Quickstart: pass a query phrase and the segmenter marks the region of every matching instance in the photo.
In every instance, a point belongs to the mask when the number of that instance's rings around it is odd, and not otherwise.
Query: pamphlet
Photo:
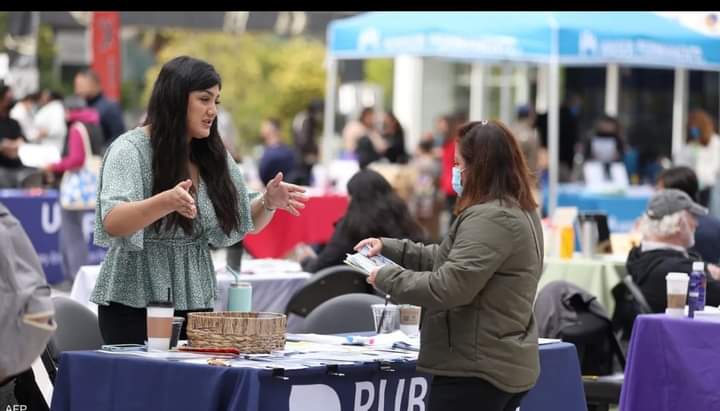
[[[344,262],[349,265],[358,269],[368,274],[375,268],[382,267],[389,264],[390,265],[398,266],[398,264],[382,255],[378,255],[370,257],[366,256],[371,248],[367,245],[358,252],[353,254],[348,254]]]

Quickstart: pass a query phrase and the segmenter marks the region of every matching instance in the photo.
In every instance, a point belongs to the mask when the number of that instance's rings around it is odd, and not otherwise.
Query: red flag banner
[[[120,30],[120,17],[119,12],[93,12],[91,25],[92,59],[92,67],[99,75],[104,94],[110,99],[119,101],[120,97],[121,71],[121,50],[119,30]]]

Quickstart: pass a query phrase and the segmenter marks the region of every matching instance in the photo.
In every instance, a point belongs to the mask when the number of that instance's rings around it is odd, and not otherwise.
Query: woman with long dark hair
[[[350,199],[348,209],[344,217],[337,223],[333,236],[317,257],[304,258],[301,263],[304,270],[308,272],[315,272],[323,268],[341,264],[345,258],[347,253],[353,253],[353,246],[359,241],[368,237],[394,237],[409,238],[415,241],[424,241],[425,237],[422,227],[412,218],[407,206],[403,200],[396,194],[392,187],[382,175],[370,169],[364,169],[355,174],[347,183],[347,188]]]
[[[382,253],[403,267],[386,266],[369,274],[368,281],[400,303],[423,306],[421,337],[422,342],[417,369],[434,375],[429,402],[429,410],[515,410],[526,392],[534,386],[539,374],[538,338],[532,308],[543,263],[542,228],[532,192],[533,178],[516,140],[506,126],[496,121],[470,122],[459,129],[452,183],[458,195],[455,211],[457,217],[440,245],[425,246],[407,240],[368,238],[357,244],[356,249],[370,244],[372,255]]]
[[[217,116],[221,85],[220,76],[209,63],[182,55],[170,61],[163,66],[154,85],[148,107],[148,114],[143,126],[124,133],[109,146],[104,157],[98,188],[94,242],[109,249],[90,300],[99,305],[98,313],[101,332],[106,343],[143,343],[146,337],[146,308],[149,302],[173,300],[176,316],[183,316],[192,311],[211,311],[214,304],[216,281],[209,246],[224,247],[237,243],[247,232],[257,232],[267,225],[279,207],[297,216],[307,200],[302,188],[282,182],[281,172],[271,180],[263,194],[250,192],[245,186],[239,169],[224,146],[217,127]],[[185,338],[185,325],[179,338]]]

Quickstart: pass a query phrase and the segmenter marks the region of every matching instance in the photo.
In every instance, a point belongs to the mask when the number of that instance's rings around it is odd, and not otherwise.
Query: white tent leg
[[[469,112],[470,113],[469,118],[470,121],[478,121],[486,118],[485,102],[487,82],[487,77],[486,66],[482,63],[476,62],[471,65],[470,93]]]
[[[504,63],[501,67],[501,78],[500,101],[500,118],[503,123],[510,124],[512,117],[512,95],[511,91],[512,85],[512,68],[509,63]]]
[[[610,116],[617,117],[619,110],[619,65],[615,63],[607,64],[606,73],[605,98],[605,113]]]
[[[520,64],[515,67],[514,82],[515,86],[515,90],[514,97],[516,106],[526,105],[529,103],[530,95],[530,90],[528,74],[528,66],[525,64]]]
[[[675,68],[674,85],[673,113],[672,134],[672,155],[674,159],[683,146],[685,139],[685,126],[687,115],[688,74],[686,69]]]
[[[414,151],[420,139],[422,131],[423,58],[407,55],[402,55],[395,58],[394,63],[393,106],[393,111],[398,120],[405,130],[405,143],[406,147],[410,152]]]
[[[547,210],[548,215],[552,217],[557,206],[559,171],[559,90],[560,83],[559,62],[559,36],[557,23],[553,17],[551,17],[551,24],[553,27],[551,35],[551,47],[548,84],[549,88],[548,111],[548,149],[549,177],[548,204]]]
[[[333,142],[335,123],[335,106],[337,82],[337,60],[328,56],[326,63],[326,85],[324,107],[324,125],[321,152],[322,162],[325,166],[328,166],[333,156],[334,140]]]
[[[549,69],[548,65],[544,64],[537,65],[536,88],[536,94],[535,109],[536,113],[546,113],[548,109],[548,89]]]

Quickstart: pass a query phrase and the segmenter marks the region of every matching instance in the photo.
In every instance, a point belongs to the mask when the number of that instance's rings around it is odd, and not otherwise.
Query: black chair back
[[[332,266],[315,273],[302,288],[296,291],[289,301],[285,311],[285,315],[294,314],[304,318],[314,309],[322,303],[334,297],[345,294],[356,293],[374,293],[373,287],[367,283],[367,274],[361,271],[346,265]]]
[[[338,296],[330,299],[317,306],[304,320],[302,329],[304,333],[333,334],[356,332],[374,332],[375,327],[371,305],[384,303],[384,299],[375,295],[363,293],[353,293]]]

